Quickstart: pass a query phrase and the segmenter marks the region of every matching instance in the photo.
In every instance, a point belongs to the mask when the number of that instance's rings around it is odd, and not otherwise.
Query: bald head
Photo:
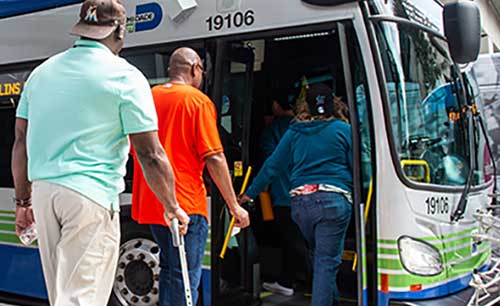
[[[201,59],[197,53],[193,49],[186,47],[181,47],[183,48],[176,49],[170,58],[169,69],[168,71],[170,79],[173,81],[181,82],[195,87],[200,87],[203,75],[203,65]]]
[[[170,58],[170,67],[182,67],[187,65],[190,66],[197,63],[197,62],[201,62],[201,60],[197,53],[193,49],[186,47],[182,47],[177,49],[173,52],[173,53]]]

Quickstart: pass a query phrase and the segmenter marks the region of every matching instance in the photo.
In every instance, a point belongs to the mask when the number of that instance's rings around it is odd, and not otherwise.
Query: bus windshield
[[[446,42],[424,31],[408,25],[389,22],[380,22],[375,25],[385,72],[387,90],[389,94],[389,106],[393,143],[405,176],[412,181],[437,185],[452,186],[461,186],[466,183],[470,167],[469,162],[469,144],[467,136],[467,118],[461,111],[463,107],[458,97],[464,92],[458,74],[447,52],[448,48]]]

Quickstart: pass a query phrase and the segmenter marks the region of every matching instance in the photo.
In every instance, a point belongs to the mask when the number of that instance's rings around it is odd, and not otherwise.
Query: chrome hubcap
[[[158,245],[149,239],[137,238],[128,241],[120,246],[120,253],[113,290],[115,295],[123,306],[129,305],[140,306],[150,306],[157,305],[159,298],[159,275],[160,271],[159,260],[160,251]]]

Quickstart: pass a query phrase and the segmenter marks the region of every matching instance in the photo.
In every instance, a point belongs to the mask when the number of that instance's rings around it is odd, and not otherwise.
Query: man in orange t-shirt
[[[187,48],[179,48],[170,57],[169,71],[170,83],[156,86],[152,90],[159,121],[159,129],[158,134],[173,168],[175,179],[177,201],[190,217],[188,231],[185,237],[185,243],[193,301],[196,306],[201,273],[201,265],[208,233],[208,207],[205,188],[202,176],[205,165],[227,204],[230,212],[236,218],[236,226],[245,227],[249,225],[249,214],[240,207],[233,189],[229,171],[218,132],[215,107],[211,100],[199,90],[203,75],[203,66],[200,58],[194,50]],[[178,251],[173,247],[171,234],[165,223],[163,207],[148,186],[136,159],[134,159],[135,168],[132,198],[132,218],[138,222],[150,224],[152,233],[161,250],[160,257],[160,306],[186,306]]]

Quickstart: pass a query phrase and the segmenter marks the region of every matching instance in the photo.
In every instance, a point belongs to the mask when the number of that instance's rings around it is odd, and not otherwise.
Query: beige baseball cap
[[[125,9],[119,0],[86,0],[81,7],[80,16],[80,20],[73,28],[71,32],[72,35],[90,38],[99,40],[108,37],[120,24],[124,25],[126,22],[126,11]]]

